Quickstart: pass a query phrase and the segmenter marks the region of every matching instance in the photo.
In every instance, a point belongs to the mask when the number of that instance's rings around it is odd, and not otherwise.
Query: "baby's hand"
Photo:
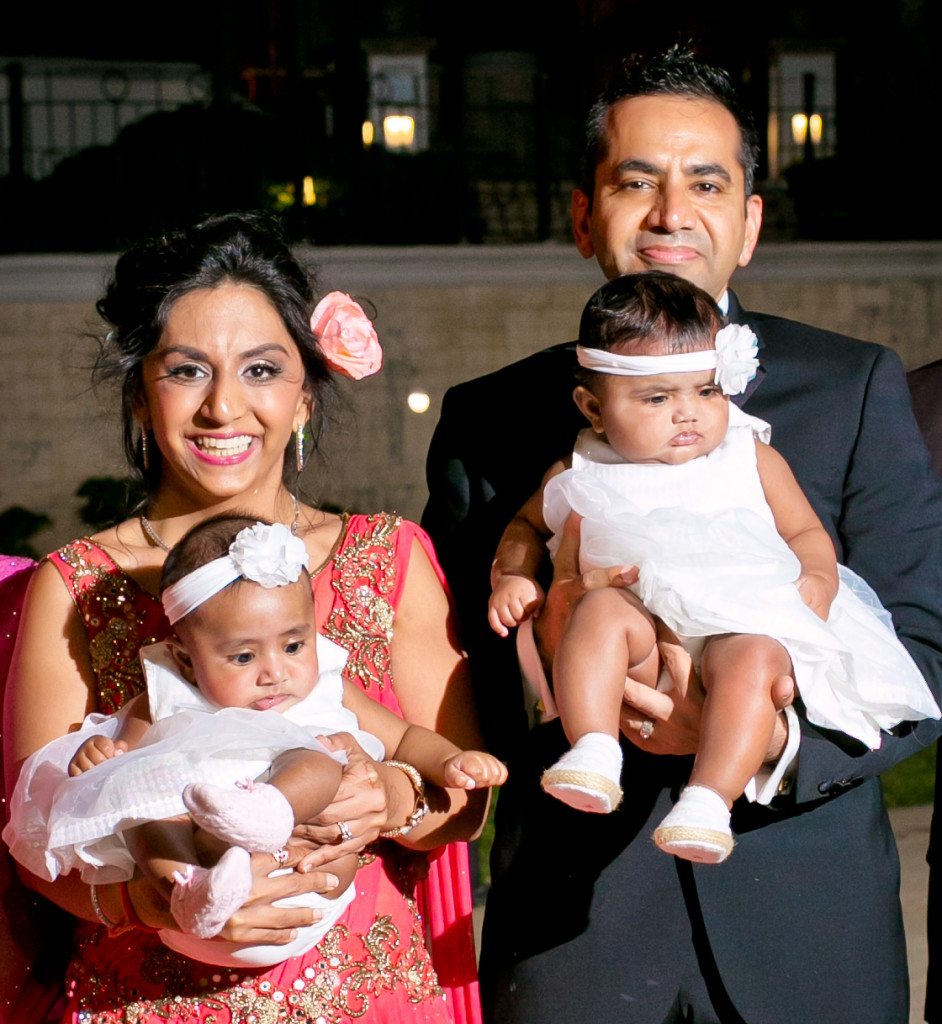
[[[634,565],[623,565],[599,569],[589,570],[581,575],[582,585],[586,591],[606,588],[612,586],[628,588],[639,580],[639,568]]]
[[[444,776],[447,786],[454,788],[467,789],[482,787],[491,787],[501,785],[507,778],[507,770],[504,764],[492,755],[478,751],[463,751],[446,760],[444,764]]]
[[[813,573],[802,573],[795,582],[796,586],[803,601],[817,616],[826,621],[828,617],[831,605],[836,595],[836,590],[832,580],[824,576]]]
[[[493,630],[502,637],[508,636],[510,627],[515,627],[541,610],[545,599],[544,591],[535,580],[528,576],[508,574],[501,576],[495,587],[489,600],[488,620]]]
[[[113,741],[104,735],[96,735],[85,741],[71,760],[68,767],[69,775],[75,777],[104,762],[127,751],[129,746],[123,741]]]

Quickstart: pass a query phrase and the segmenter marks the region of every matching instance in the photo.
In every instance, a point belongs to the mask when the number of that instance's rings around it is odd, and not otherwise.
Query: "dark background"
[[[724,5],[598,0],[544,3],[339,0],[166,0],[138,6],[101,0],[91,5],[8,5],[0,32],[0,72],[34,57],[129,62],[192,62],[206,70],[204,96],[125,126],[112,143],[69,154],[38,179],[26,171],[8,117],[0,141],[0,251],[114,250],[133,239],[225,208],[280,208],[294,237],[322,244],[529,242],[566,237],[566,197],[577,179],[583,115],[618,59],[630,51],[650,51],[690,38],[702,56],[729,69],[763,132],[768,117],[770,61],[781,50],[821,49],[835,53],[839,131],[835,151],[825,159],[801,161],[772,183],[762,162],[759,184],[768,204],[766,238],[925,239],[942,234],[942,213],[934,197],[924,150],[934,148],[942,74],[930,46],[939,36],[939,5],[927,0],[897,0],[881,5],[879,19],[865,16],[858,5],[828,0],[783,4],[732,1]],[[369,99],[367,52],[416,49],[428,53],[430,96],[428,150],[416,154],[364,148],[360,134]],[[495,54],[515,88],[495,88],[484,98],[467,83]],[[318,185],[318,202],[311,207],[285,201],[307,175]]]

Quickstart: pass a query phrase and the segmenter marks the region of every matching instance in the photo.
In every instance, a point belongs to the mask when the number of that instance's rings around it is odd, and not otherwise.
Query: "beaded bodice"
[[[138,656],[141,647],[162,639],[170,632],[160,601],[119,568],[107,554],[91,540],[83,539],[67,544],[48,558],[62,574],[80,614],[88,637],[89,654],[96,681],[96,709],[103,713],[113,713],[144,689],[144,680]]]

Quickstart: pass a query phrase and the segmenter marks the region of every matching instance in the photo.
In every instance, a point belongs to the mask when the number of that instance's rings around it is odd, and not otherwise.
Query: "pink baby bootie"
[[[275,786],[246,779],[231,789],[208,783],[189,784],[183,791],[183,801],[193,821],[206,831],[230,844],[242,847],[252,852],[272,853],[284,847],[295,825],[293,810],[284,796]]]
[[[174,872],[175,884],[171,894],[170,907],[172,915],[183,931],[201,938],[210,938],[217,935],[235,911],[242,907],[251,893],[253,881],[248,850],[231,846],[212,869],[187,864],[185,872]]]

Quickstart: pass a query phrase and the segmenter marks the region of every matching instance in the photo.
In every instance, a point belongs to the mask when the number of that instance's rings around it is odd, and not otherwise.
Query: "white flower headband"
[[[745,325],[731,324],[718,331],[715,338],[715,349],[668,355],[646,356],[629,356],[579,345],[576,350],[579,364],[585,368],[601,373],[624,376],[648,376],[666,373],[716,369],[714,380],[726,395],[740,394],[755,376],[758,368],[757,339],[753,331]]]
[[[160,598],[171,626],[241,576],[258,583],[266,589],[287,585],[298,581],[302,568],[308,567],[308,553],[304,542],[292,533],[288,527],[279,523],[270,525],[260,522],[239,532],[230,546],[227,555],[204,564],[169,587],[162,594]]]

